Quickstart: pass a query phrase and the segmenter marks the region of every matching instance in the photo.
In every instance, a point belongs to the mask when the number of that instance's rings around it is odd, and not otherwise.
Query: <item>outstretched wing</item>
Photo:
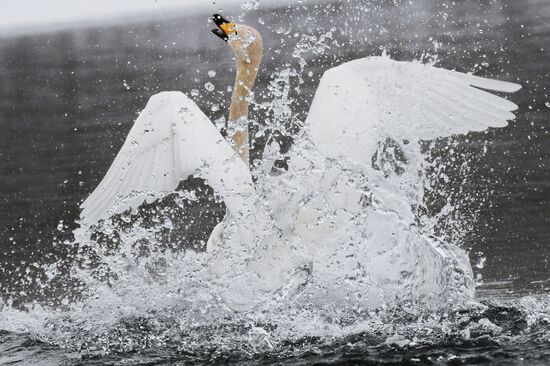
[[[191,99],[180,92],[163,92],[151,97],[130,131],[125,142],[105,176],[99,185],[81,205],[81,222],[89,225],[130,208],[136,208],[146,200],[150,202],[166,193],[174,192],[181,180],[193,175],[203,178],[224,201],[228,210],[236,215],[246,209],[254,192],[250,174],[248,168],[210,121]]]
[[[420,63],[398,62],[385,57],[371,57],[352,61],[329,70],[323,76],[315,96],[306,123],[305,130],[317,148],[333,158],[348,158],[357,164],[369,164],[379,142],[389,137],[399,141],[429,140],[434,138],[484,130],[490,127],[503,127],[515,116],[511,112],[517,109],[516,104],[481,89],[502,92],[514,92],[520,89],[520,85],[488,79],[438,68]]]

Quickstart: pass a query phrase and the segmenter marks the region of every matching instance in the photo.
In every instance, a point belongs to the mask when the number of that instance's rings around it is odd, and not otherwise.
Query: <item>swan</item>
[[[517,107],[514,103],[491,92],[514,93],[522,87],[518,84],[484,78],[417,62],[396,61],[384,55],[357,59],[327,70],[322,77],[303,127],[290,154],[287,182],[265,180],[260,188],[254,186],[249,169],[248,102],[262,59],[263,47],[260,32],[249,26],[231,22],[216,13],[212,18],[218,28],[212,31],[230,45],[236,57],[237,71],[229,114],[229,141],[225,139],[193,101],[181,92],[163,92],[152,96],[132,127],[125,142],[102,181],[81,205],[80,223],[88,227],[116,213],[136,208],[145,201],[149,203],[175,190],[181,180],[193,175],[203,178],[225,202],[227,212],[224,221],[216,226],[208,241],[207,252],[221,242],[227,217],[237,223],[244,242],[251,243],[258,217],[275,220],[278,231],[294,234],[303,242],[318,251],[317,259],[322,267],[332,251],[342,250],[342,242],[358,240],[372,241],[369,247],[349,245],[346,260],[338,261],[339,270],[325,272],[323,276],[356,276],[357,263],[347,263],[347,258],[362,258],[362,264],[370,268],[368,277],[377,284],[402,283],[404,274],[426,287],[421,293],[443,296],[447,281],[462,282],[456,286],[473,289],[471,269],[466,253],[436,238],[429,237],[416,227],[413,206],[422,200],[420,141],[506,126]],[[254,266],[257,280],[268,266],[277,266],[265,258],[284,258],[287,248],[275,240],[269,245],[274,255],[260,255]],[[284,193],[266,201],[272,205],[269,215],[261,209],[260,197],[277,191],[277,186],[293,186],[293,194]],[[416,274],[415,267],[420,263],[426,268],[445,265],[451,272],[458,268],[464,276],[454,276],[449,272],[440,271],[440,277],[431,277],[431,272]],[[227,290],[235,298],[248,299],[238,292],[249,283],[250,276],[233,282]],[[369,293],[374,302],[387,301],[382,294]],[[338,286],[333,291],[337,298],[349,298],[348,294],[338,294],[342,289]],[[365,206],[372,211],[365,216]],[[358,238],[348,238],[352,231]]]

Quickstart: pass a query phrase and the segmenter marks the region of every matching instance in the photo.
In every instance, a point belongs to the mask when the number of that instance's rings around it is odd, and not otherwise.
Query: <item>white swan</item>
[[[316,247],[340,250],[343,242],[356,240],[348,238],[350,225],[360,226],[363,237],[357,240],[372,240],[366,247],[355,246],[347,258],[361,258],[369,267],[369,280],[377,284],[406,283],[402,276],[409,271],[414,281],[426,285],[424,293],[444,295],[448,273],[441,271],[441,278],[432,278],[424,272],[417,279],[414,268],[422,261],[422,268],[447,263],[471,274],[466,254],[441,242],[424,237],[414,226],[414,215],[410,204],[420,200],[419,179],[419,141],[506,125],[514,116],[515,104],[484,90],[513,92],[521,88],[517,84],[492,80],[412,62],[398,62],[385,57],[369,57],[352,61],[326,71],[320,82],[302,133],[291,155],[289,173],[295,193],[270,201],[278,228],[284,232],[294,232],[303,242],[324,245]],[[215,14],[213,19],[220,28],[213,32],[228,41],[237,58],[237,75],[233,92],[229,122],[237,131],[231,135],[231,143],[226,142],[210,121],[188,97],[178,92],[161,93],[152,97],[132,128],[121,150],[101,183],[82,205],[81,221],[87,226],[127,208],[136,208],[145,200],[150,201],[175,189],[180,180],[192,175],[202,177],[225,202],[229,215],[246,227],[247,219],[258,215],[258,195],[253,185],[248,166],[247,97],[253,86],[262,56],[262,41],[257,31],[245,25],[236,25]],[[268,258],[283,258],[287,247],[274,241],[268,245],[274,255],[258,255],[262,258],[252,265],[256,281],[270,287],[274,280],[260,276],[267,267],[280,265]],[[407,162],[393,175],[381,157],[386,148],[400,150]],[[321,272],[325,276],[349,274],[352,279],[357,266],[338,260],[338,270]],[[236,293],[251,283],[248,276],[236,280],[228,288],[228,294]],[[367,219],[362,219],[366,196],[375,209]],[[211,235],[208,249],[223,230],[223,224],[219,224]],[[249,242],[254,228],[250,226],[240,234]],[[320,261],[326,260],[328,251],[316,256]],[[470,274],[456,280],[469,282]],[[348,294],[338,296],[338,288],[333,292],[340,298],[349,298]],[[252,298],[238,295],[245,302]],[[473,287],[466,283],[464,287],[468,291]],[[377,294],[369,293],[372,297],[376,303]],[[264,191],[271,189],[266,181]],[[119,200],[130,195],[132,200]]]

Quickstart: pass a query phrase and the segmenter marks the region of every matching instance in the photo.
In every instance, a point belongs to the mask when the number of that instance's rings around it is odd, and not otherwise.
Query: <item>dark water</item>
[[[525,294],[547,294],[550,289],[550,96],[550,66],[550,2],[542,0],[511,1],[419,2],[337,2],[326,5],[302,5],[249,11],[242,20],[259,29],[264,38],[266,53],[255,91],[257,102],[274,97],[266,90],[276,72],[291,68],[302,76],[290,78],[291,114],[283,121],[288,133],[273,132],[285,152],[305,117],[322,71],[354,58],[380,54],[382,46],[396,59],[409,60],[438,54],[440,66],[522,83],[524,88],[510,98],[520,106],[516,119],[508,127],[455,139],[453,153],[444,147],[450,143],[434,142],[433,158],[456,158],[456,164],[448,167],[450,180],[441,187],[443,194],[428,197],[427,207],[436,210],[443,196],[455,200],[463,211],[468,229],[464,245],[469,251],[474,269],[481,279],[478,295],[491,301],[512,299]],[[43,265],[70,256],[71,229],[75,229],[79,203],[96,187],[118,151],[135,118],[150,96],[162,90],[181,90],[190,95],[213,121],[226,114],[234,72],[230,49],[209,33],[208,14],[182,15],[163,20],[0,39],[0,298],[18,305],[38,299],[45,303],[55,303],[55,294],[71,291],[67,282],[43,284]],[[281,360],[280,364],[343,364],[350,363],[469,364],[490,362],[514,364],[524,358],[527,365],[550,362],[549,349],[543,340],[528,339],[520,346],[481,337],[461,345],[451,338],[426,346],[397,348],[360,338],[318,348],[319,352]],[[0,363],[40,364],[59,352],[55,346],[38,343],[31,337],[0,333]],[[201,360],[201,355],[159,355],[135,355],[135,363],[164,364]],[[80,360],[78,354],[63,361],[69,364],[116,364],[133,356]],[[516,318],[500,320],[514,338],[524,334],[524,328],[513,326],[528,316],[519,309]],[[282,125],[269,112],[258,108],[251,113],[259,126]],[[252,156],[259,159],[266,141],[266,137],[256,140]],[[212,359],[240,363],[244,360],[221,354]],[[457,173],[462,161],[471,161],[468,173]],[[280,361],[266,356],[255,361],[276,364]],[[332,37],[321,42],[319,36],[332,29]],[[299,44],[310,46],[295,58]],[[204,88],[206,81],[215,85],[214,92]],[[447,356],[451,353],[460,357],[455,361]]]

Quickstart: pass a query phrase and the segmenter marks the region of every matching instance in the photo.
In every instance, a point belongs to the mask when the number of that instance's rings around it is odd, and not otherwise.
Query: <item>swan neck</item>
[[[254,64],[243,61],[237,61],[237,72],[235,82],[233,89],[229,117],[229,130],[235,131],[231,138],[235,149],[248,167],[249,161],[249,144],[248,121],[248,108],[249,106],[248,99],[253,88],[257,75],[259,64]]]

